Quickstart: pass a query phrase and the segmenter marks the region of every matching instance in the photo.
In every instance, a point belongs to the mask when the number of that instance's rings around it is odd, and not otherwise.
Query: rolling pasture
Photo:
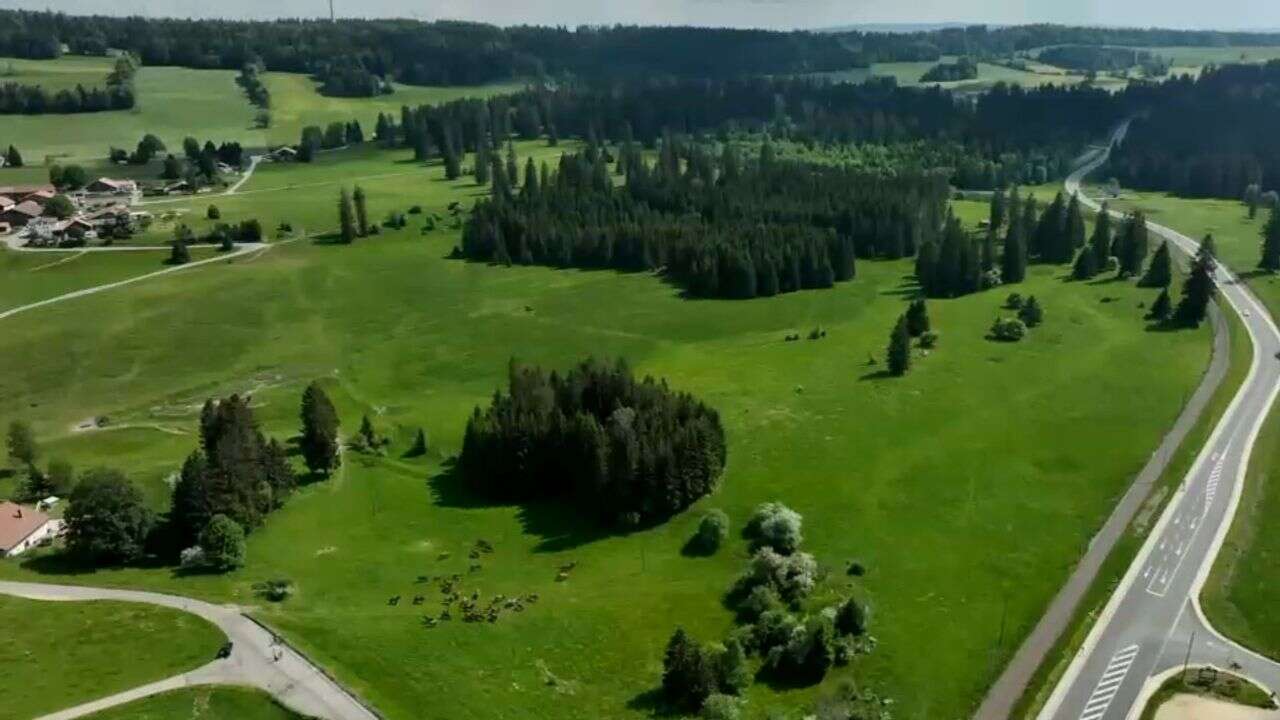
[[[125,469],[162,509],[169,476],[195,444],[198,407],[209,396],[249,392],[265,432],[285,439],[295,434],[300,391],[312,378],[326,381],[349,436],[365,414],[394,441],[385,457],[348,453],[343,469],[331,480],[308,485],[250,538],[248,567],[225,576],[176,577],[170,570],[137,568],[72,575],[54,556],[0,564],[3,577],[151,588],[246,604],[392,718],[422,717],[423,708],[447,708],[449,718],[489,718],[495,706],[565,718],[646,717],[660,676],[662,646],[677,624],[705,642],[721,639],[733,624],[720,599],[748,557],[737,533],[756,503],[781,499],[805,516],[805,542],[839,588],[851,584],[871,599],[877,650],[813,688],[784,688],[757,682],[747,694],[751,716],[801,706],[847,677],[894,698],[901,719],[966,715],[1031,626],[1197,382],[1208,360],[1209,332],[1150,332],[1140,318],[1154,294],[1120,282],[1068,283],[1061,267],[1035,267],[1017,291],[1040,299],[1047,320],[1019,344],[999,344],[984,337],[1011,288],[928,304],[941,343],[900,380],[881,376],[887,333],[915,291],[910,261],[861,261],[856,280],[830,289],[748,301],[690,300],[654,275],[526,267],[504,268],[447,259],[458,239],[446,207],[484,192],[467,179],[445,181],[440,167],[414,165],[401,153],[362,148],[328,155],[318,164],[265,166],[239,195],[217,200],[227,220],[258,216],[269,229],[287,219],[299,235],[333,227],[338,185],[358,182],[369,194],[371,218],[421,205],[407,227],[341,247],[301,237],[248,260],[199,268],[10,318],[0,339],[0,420],[31,420],[52,457]],[[610,533],[555,505],[501,506],[480,501],[449,469],[468,414],[503,382],[510,357],[561,370],[587,355],[627,358],[634,368],[701,396],[720,411],[729,440],[729,463],[718,492],[664,525],[627,534]],[[438,612],[436,587],[418,579],[454,573],[482,597],[537,593],[540,602],[494,623],[422,625],[421,616]],[[723,508],[733,523],[731,539],[716,557],[691,559],[680,551],[706,508]],[[278,605],[255,596],[255,582],[290,578],[298,593]],[[432,449],[424,459],[401,457],[419,426],[427,431]],[[472,574],[467,553],[480,539],[495,547]],[[985,206],[957,202],[958,215],[974,226]],[[107,429],[75,433],[76,422],[105,414]],[[558,150],[525,143],[518,154],[550,159]],[[783,337],[817,328],[827,337],[788,344]],[[864,579],[844,576],[852,559],[869,568]],[[576,562],[569,579],[557,583],[557,568]],[[430,232],[422,227],[432,212],[445,218]]]

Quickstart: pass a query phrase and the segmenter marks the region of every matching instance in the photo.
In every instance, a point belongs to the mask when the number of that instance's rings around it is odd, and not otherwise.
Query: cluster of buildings
[[[21,233],[30,245],[57,245],[72,240],[86,240],[109,235],[106,231],[111,231],[121,225],[128,225],[135,214],[130,212],[130,206],[140,198],[139,186],[135,181],[99,178],[80,190],[65,194],[75,207],[71,217],[58,217],[49,211],[49,203],[60,193],[51,185],[0,186],[0,234]]]

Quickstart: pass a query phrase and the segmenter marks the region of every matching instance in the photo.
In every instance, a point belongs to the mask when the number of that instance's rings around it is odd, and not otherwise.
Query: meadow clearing
[[[367,190],[372,218],[422,205],[407,227],[341,247],[299,238],[246,261],[208,266],[10,318],[0,342],[0,420],[31,420],[51,457],[124,468],[162,509],[169,477],[194,445],[198,407],[209,396],[249,392],[266,432],[284,438],[296,433],[299,394],[309,380],[323,378],[350,434],[365,413],[394,440],[386,457],[351,454],[337,477],[305,487],[250,540],[248,567],[224,576],[177,577],[168,569],[130,568],[73,575],[51,555],[0,564],[3,577],[148,588],[246,604],[392,718],[422,716],[423,708],[446,708],[450,718],[490,718],[496,706],[565,718],[647,717],[666,639],[678,623],[706,642],[721,638],[734,622],[720,600],[748,555],[735,533],[758,502],[781,499],[805,516],[805,547],[843,584],[870,598],[877,649],[816,687],[782,688],[756,682],[747,695],[751,715],[801,706],[847,677],[894,698],[902,719],[967,715],[1029,629],[1199,379],[1208,359],[1209,332],[1149,332],[1141,316],[1155,293],[1118,282],[1067,283],[1062,267],[1035,266],[1018,292],[1039,297],[1047,320],[1019,344],[998,344],[984,337],[1010,288],[929,304],[942,343],[901,380],[879,376],[888,331],[915,292],[910,261],[861,261],[856,280],[833,288],[749,301],[688,300],[664,280],[647,274],[489,266],[446,258],[457,239],[446,208],[482,192],[470,180],[444,181],[441,167],[413,165],[402,152],[362,148],[330,154],[317,164],[267,166],[238,195],[218,200],[225,219],[289,220],[298,234],[332,228],[337,187],[357,181]],[[729,438],[729,464],[719,491],[663,526],[613,535],[555,505],[493,506],[472,495],[447,471],[469,412],[503,382],[509,357],[560,369],[590,355],[627,358],[637,371],[663,377],[719,408]],[[416,578],[457,572],[482,595],[539,593],[540,603],[494,624],[448,623],[426,630],[408,599],[423,592]],[[711,558],[689,558],[680,551],[708,507],[728,512],[736,538]],[[298,592],[283,604],[266,603],[253,593],[254,582],[290,578]],[[481,538],[495,546],[478,573],[467,574],[467,551]],[[432,451],[423,459],[401,458],[418,427],[427,429]],[[972,226],[986,213],[982,203],[956,202],[957,213]],[[104,414],[112,419],[107,429],[77,433],[75,424]],[[785,334],[825,328],[822,340],[785,343]],[[519,144],[519,156],[552,157],[559,150]],[[869,569],[857,582],[842,573],[855,558]],[[568,581],[556,582],[557,567],[578,563]],[[431,232],[421,230],[431,212],[446,218]]]
[[[301,720],[300,716],[280,706],[262,692],[246,688],[227,686],[198,686],[161,694],[87,716],[91,720]]]
[[[25,720],[193,669],[211,661],[225,638],[216,627],[197,617],[175,610],[121,602],[43,602],[0,595],[0,615],[5,625],[6,642],[0,645],[0,660],[6,669],[4,680],[0,682],[6,701],[0,704],[0,717],[4,720]]]

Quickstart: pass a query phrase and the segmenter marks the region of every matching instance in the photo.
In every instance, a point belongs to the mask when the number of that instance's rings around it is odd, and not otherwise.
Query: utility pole
[[[1193,630],[1189,639],[1188,646],[1184,662],[1182,674],[1182,682],[1186,684],[1186,675],[1188,670],[1190,658],[1195,637],[1195,631]]]
[[[334,0],[329,0],[330,18],[331,23],[336,22],[336,19],[334,5]]]

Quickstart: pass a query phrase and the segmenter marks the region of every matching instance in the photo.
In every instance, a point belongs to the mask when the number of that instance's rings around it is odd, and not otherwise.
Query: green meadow
[[[0,686],[6,700],[0,704],[0,719],[25,720],[188,671],[212,661],[225,636],[215,627],[201,619],[179,611],[131,603],[98,601],[88,602],[42,602],[0,595],[0,623],[5,627],[5,642],[0,645],[0,662],[6,668]]]
[[[24,85],[40,85],[52,92],[65,89],[73,89],[79,85],[88,88],[105,86],[106,78],[112,70],[114,62],[112,58],[100,57],[68,56],[55,61],[48,61],[13,58],[0,58],[0,83],[16,83]]]
[[[687,300],[676,288],[649,274],[489,266],[446,258],[459,239],[445,208],[481,194],[471,180],[445,181],[439,165],[416,166],[401,153],[362,148],[325,155],[316,165],[265,165],[239,195],[215,199],[226,218],[292,222],[297,238],[250,259],[198,268],[11,317],[0,337],[0,421],[23,418],[34,424],[49,457],[64,457],[80,468],[103,464],[127,470],[159,510],[165,506],[169,478],[193,446],[199,405],[209,396],[249,393],[265,431],[285,439],[296,432],[300,391],[313,378],[326,382],[350,435],[365,413],[394,441],[386,457],[351,454],[335,478],[304,487],[249,540],[249,565],[226,576],[176,577],[170,570],[135,568],[70,575],[55,556],[0,563],[6,578],[150,588],[245,604],[391,717],[491,718],[495,706],[562,718],[645,717],[660,675],[662,646],[677,624],[704,641],[719,640],[734,624],[720,599],[748,558],[745,544],[734,538],[713,558],[688,558],[680,552],[706,508],[724,509],[737,531],[758,502],[781,499],[805,516],[805,544],[843,588],[847,563],[856,559],[869,569],[855,589],[871,599],[877,649],[813,688],[775,688],[758,681],[747,694],[751,718],[775,708],[796,709],[849,677],[894,698],[900,718],[960,717],[969,713],[1039,615],[1196,384],[1209,358],[1209,332],[1151,332],[1141,318],[1152,293],[1118,282],[1068,283],[1061,267],[1034,267],[1022,286],[929,304],[940,341],[902,380],[880,377],[888,331],[914,293],[910,261],[860,262],[857,279],[832,289],[749,301]],[[613,535],[554,505],[496,506],[479,501],[447,471],[469,413],[503,382],[510,357],[561,369],[588,355],[626,358],[639,373],[660,376],[718,407],[728,432],[729,462],[719,491],[661,527]],[[416,578],[454,573],[482,596],[538,593],[540,602],[494,623],[422,625],[420,616],[438,611],[433,592]],[[407,227],[338,247],[313,240],[335,225],[337,188],[357,181],[368,191],[372,218],[422,205]],[[997,344],[984,337],[1010,289],[1040,298],[1047,320],[1019,344]],[[288,601],[272,605],[254,595],[253,583],[283,576],[298,588]],[[468,573],[467,551],[481,538],[496,547],[478,572]],[[416,429],[426,429],[432,449],[425,459],[402,458]],[[986,212],[982,203],[957,202],[957,214],[973,226]],[[553,158],[559,150],[522,143],[519,157]],[[825,328],[822,340],[786,343],[786,334]],[[104,430],[76,431],[77,423],[104,415],[111,420]],[[568,581],[555,581],[559,565],[578,563]],[[429,212],[446,218],[435,230],[422,232]]]
[[[282,707],[261,691],[231,686],[198,686],[161,694],[86,716],[91,720],[300,720],[300,716]]]

